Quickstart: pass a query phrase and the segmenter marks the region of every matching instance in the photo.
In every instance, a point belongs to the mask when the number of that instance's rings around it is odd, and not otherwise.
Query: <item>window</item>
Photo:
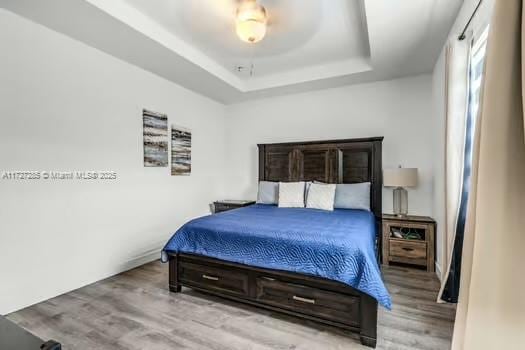
[[[468,192],[470,191],[472,164],[472,152],[477,119],[480,105],[482,81],[484,71],[484,67],[488,29],[487,28],[475,43],[472,48],[470,61],[469,76],[469,100],[466,130],[465,145],[463,184],[463,192],[466,196],[465,200],[461,199],[460,208],[460,220],[461,222],[462,207],[464,207],[464,214],[466,217],[466,207],[468,203]]]
[[[459,294],[462,251],[471,181],[474,139],[477,119],[480,105],[482,82],[484,70],[486,47],[488,32],[488,27],[479,38],[473,42],[470,56],[469,75],[468,103],[466,123],[466,129],[463,168],[462,191],[460,200],[452,260],[451,262],[450,271],[441,299],[451,303],[457,303]]]

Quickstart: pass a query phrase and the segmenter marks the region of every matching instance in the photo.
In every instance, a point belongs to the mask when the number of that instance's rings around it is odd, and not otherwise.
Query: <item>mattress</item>
[[[301,273],[339,281],[373,297],[387,309],[391,309],[391,299],[382,279],[375,252],[375,242],[377,233],[374,216],[371,212],[363,210],[337,209],[330,211],[302,208],[279,208],[273,205],[256,204],[251,206],[194,219],[182,226],[169,240],[162,251],[162,260],[167,261],[167,254],[180,252],[200,255],[257,267]]]

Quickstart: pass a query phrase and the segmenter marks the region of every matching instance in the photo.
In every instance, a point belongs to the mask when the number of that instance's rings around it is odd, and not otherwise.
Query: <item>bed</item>
[[[259,180],[276,181],[319,181],[331,183],[348,183],[371,182],[371,211],[344,209],[337,209],[332,212],[302,208],[280,208],[270,205],[255,205],[192,220],[179,229],[168,242],[163,251],[163,260],[169,261],[169,287],[172,292],[180,292],[183,285],[191,288],[234,300],[320,322],[359,333],[361,343],[375,348],[377,336],[377,302],[387,308],[391,306],[390,297],[381,278],[378,261],[380,231],[382,174],[381,159],[381,138],[343,140],[259,145]]]

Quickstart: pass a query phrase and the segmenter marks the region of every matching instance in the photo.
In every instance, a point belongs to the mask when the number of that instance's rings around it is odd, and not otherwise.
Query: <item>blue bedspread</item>
[[[182,226],[172,237],[163,249],[163,261],[167,252],[182,252],[202,255],[228,261],[265,268],[290,271],[318,276],[345,283],[377,299],[380,304],[389,309],[391,308],[390,296],[384,285],[375,255],[374,245],[376,233],[373,213],[360,210],[337,209],[332,212],[305,208],[281,208],[271,205],[255,205],[195,219]]]

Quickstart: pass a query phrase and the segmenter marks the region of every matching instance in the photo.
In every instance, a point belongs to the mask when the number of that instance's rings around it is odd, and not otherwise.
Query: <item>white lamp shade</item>
[[[383,182],[385,187],[413,187],[417,186],[418,182],[418,168],[396,168],[394,169],[385,169],[383,172]]]

